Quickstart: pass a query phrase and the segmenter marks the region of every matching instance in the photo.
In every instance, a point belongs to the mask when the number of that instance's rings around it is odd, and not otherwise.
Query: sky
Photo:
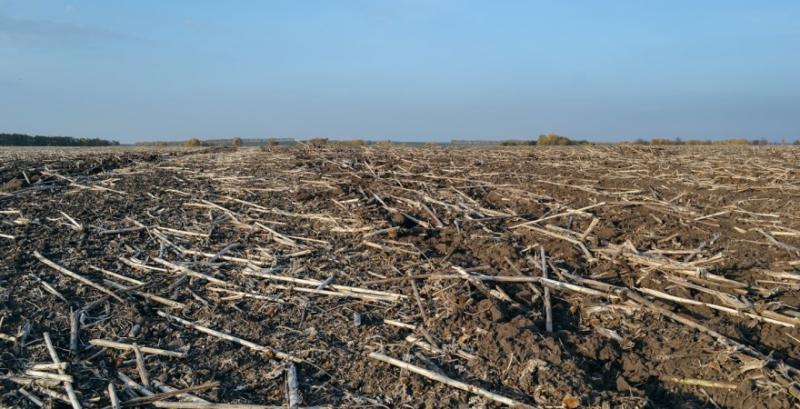
[[[123,142],[233,137],[256,138],[276,137],[430,141],[458,139],[527,139],[549,132],[595,141],[664,137],[689,139],[750,138],[800,140],[800,1],[640,1],[311,0],[261,1],[74,1],[0,0],[0,132],[109,138]]]

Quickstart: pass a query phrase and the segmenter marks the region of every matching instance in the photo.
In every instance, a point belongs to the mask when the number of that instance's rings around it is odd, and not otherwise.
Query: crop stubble
[[[800,149],[784,147],[676,147],[601,146],[570,148],[461,149],[302,145],[261,149],[0,151],[0,352],[2,403],[15,407],[61,406],[254,407],[471,407],[512,405],[542,407],[792,407],[799,403],[800,331],[800,271]]]

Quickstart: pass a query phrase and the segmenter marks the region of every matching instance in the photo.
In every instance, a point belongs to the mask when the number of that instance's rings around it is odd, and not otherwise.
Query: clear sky
[[[707,138],[741,137],[795,140],[800,137],[800,1],[639,1],[305,0],[266,1],[64,1],[0,0],[0,132],[99,137],[130,141],[230,137],[316,137],[409,140],[490,139],[529,138],[548,131],[596,141],[658,137]]]

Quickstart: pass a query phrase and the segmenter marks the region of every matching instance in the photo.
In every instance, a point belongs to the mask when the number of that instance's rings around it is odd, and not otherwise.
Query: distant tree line
[[[271,143],[278,145],[292,145],[298,142],[291,138],[270,138],[266,139],[260,138],[246,138],[236,137],[220,139],[201,139],[193,137],[186,140],[158,141],[147,141],[137,142],[134,144],[138,146],[175,147],[179,146],[190,147],[212,147],[231,146],[235,147],[258,146]]]
[[[488,140],[475,141],[467,140],[453,140],[450,144],[457,145],[490,145],[499,144],[503,146],[558,146],[581,145],[593,144],[593,142],[582,140],[574,140],[570,138],[552,133],[539,135],[538,139],[494,141]],[[724,139],[718,140],[698,139],[684,140],[680,138],[654,138],[650,140],[640,139],[632,141],[621,141],[615,143],[626,145],[632,144],[639,145],[654,145],[658,146],[679,145],[726,145],[755,146],[768,145],[771,143],[765,138],[754,140],[742,138]],[[800,139],[791,142],[794,146],[800,146]],[[784,139],[779,143],[782,145],[788,144]],[[598,144],[607,144],[601,142]]]
[[[33,136],[24,134],[0,133],[0,146],[74,146],[78,147],[111,146],[119,145],[119,142],[93,138],[79,138],[64,136]],[[231,144],[236,147],[243,146],[249,144],[258,146],[264,144],[271,146],[282,144],[295,144],[296,140],[289,138],[270,138],[266,140],[254,139],[244,139],[235,137],[231,139],[213,140],[201,140],[194,138],[184,141],[162,142],[141,142],[136,145],[162,146],[179,145],[188,147],[219,146]],[[654,138],[650,140],[638,139],[631,142],[620,142],[624,144],[655,145],[769,145],[767,139],[749,140],[744,138],[716,140],[689,140],[662,138]],[[562,146],[591,144],[584,140],[574,140],[565,136],[549,133],[540,135],[538,139],[524,140],[509,140],[498,142],[504,146]],[[487,141],[453,140],[450,144],[461,145],[494,145],[498,141]],[[332,141],[333,143],[357,146],[371,145],[379,142],[356,139],[349,141]],[[328,138],[315,138],[305,141],[313,146],[322,146],[329,143]],[[792,144],[800,146],[800,140],[796,140]],[[421,145],[425,143],[402,143],[413,145]]]
[[[726,139],[718,140],[700,140],[696,139],[688,140],[683,140],[679,138],[672,139],[668,138],[654,138],[650,140],[638,139],[631,142],[619,142],[623,144],[652,145],[737,145],[744,146],[749,145],[753,146],[766,145],[770,143],[765,139],[751,140],[743,138]],[[551,146],[562,146],[591,144],[591,142],[583,140],[573,140],[567,137],[551,133],[539,135],[538,139],[526,140],[511,140],[499,142],[504,146],[524,146],[528,145]],[[800,146],[800,140],[796,140],[792,144]]]
[[[742,138],[717,140],[687,140],[685,141],[680,138],[673,139],[663,138],[654,138],[649,141],[641,139],[639,139],[633,142],[634,144],[649,145],[768,145],[769,143],[766,139],[754,140],[750,140]]]
[[[74,146],[78,147],[115,146],[120,144],[116,141],[110,141],[97,138],[78,138],[66,136],[42,136],[38,135],[34,136],[23,134],[16,134],[0,133],[0,146]]]

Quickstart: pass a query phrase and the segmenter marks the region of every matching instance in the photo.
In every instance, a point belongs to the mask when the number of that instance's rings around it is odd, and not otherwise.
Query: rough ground
[[[488,149],[322,146],[300,146],[288,148],[199,151],[95,150],[0,150],[0,406],[37,407],[24,393],[55,407],[70,407],[63,383],[25,372],[52,359],[42,337],[48,332],[82,407],[108,406],[110,382],[122,402],[162,390],[163,384],[180,389],[201,386],[190,394],[212,402],[272,405],[288,405],[287,368],[293,360],[303,406],[358,407],[499,407],[500,403],[383,362],[375,357],[387,356],[534,407],[655,407],[786,408],[798,406],[800,372],[800,271],[800,149],[777,147],[610,147]],[[133,350],[98,346],[98,339],[178,352],[179,358],[142,351],[140,365]],[[253,343],[242,345],[199,331],[195,324]],[[547,331],[546,299],[552,304],[552,332]],[[160,405],[186,399],[160,395]],[[77,345],[70,345],[71,330],[77,330]]]

